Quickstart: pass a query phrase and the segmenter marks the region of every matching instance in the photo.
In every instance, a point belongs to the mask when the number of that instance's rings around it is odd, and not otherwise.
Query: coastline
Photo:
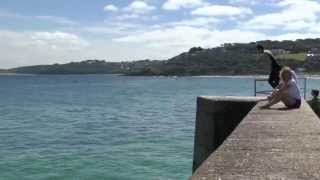
[[[62,75],[66,76],[79,75],[88,76],[93,75],[97,75],[106,76],[104,75],[113,76],[119,76],[138,77],[172,77],[176,78],[183,77],[208,78],[212,77],[213,78],[217,78],[221,77],[226,78],[266,78],[269,76],[265,74],[259,74],[235,75],[226,74],[214,75],[142,75],[136,76],[138,75],[119,74],[33,74],[13,73],[0,73],[0,76],[24,76],[51,75],[57,75],[61,76]],[[320,74],[298,74],[299,77],[302,77],[314,79],[320,79]]]

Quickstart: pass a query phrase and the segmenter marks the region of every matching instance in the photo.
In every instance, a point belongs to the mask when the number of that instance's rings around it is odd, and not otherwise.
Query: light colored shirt
[[[288,85],[288,89],[286,90],[289,96],[299,100],[301,99],[300,91],[296,81],[293,79],[289,81]]]
[[[293,78],[296,82],[297,83],[298,82],[297,78],[298,80],[296,73],[292,70],[291,72],[293,76]]]
[[[297,76],[295,72],[294,71],[290,71],[292,72],[292,79],[288,81],[287,86],[288,84],[288,88],[285,91],[285,93],[289,95],[291,97],[295,99],[301,100],[299,99],[301,99],[300,90],[298,83]],[[283,85],[284,83],[281,79],[280,81],[280,85]]]

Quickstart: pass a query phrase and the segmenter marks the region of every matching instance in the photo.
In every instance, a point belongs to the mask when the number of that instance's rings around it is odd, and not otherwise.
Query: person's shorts
[[[295,103],[291,105],[288,106],[287,104],[288,109],[289,108],[295,109],[296,108],[300,108],[301,104],[301,99],[295,99]]]

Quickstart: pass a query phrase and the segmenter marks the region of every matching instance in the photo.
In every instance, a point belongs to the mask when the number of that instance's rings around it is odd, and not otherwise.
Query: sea
[[[162,77],[135,77],[116,75],[0,75],[0,180],[184,180],[192,175],[192,162],[196,109],[196,98],[201,95],[216,96],[252,96],[254,92],[254,76],[234,76]],[[320,77],[312,77],[307,80],[307,91],[309,95],[311,89],[320,88]],[[260,82],[257,87],[261,90],[270,87],[264,82]]]

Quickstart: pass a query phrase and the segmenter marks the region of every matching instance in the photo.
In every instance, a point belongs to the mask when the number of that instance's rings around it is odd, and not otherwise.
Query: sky
[[[274,40],[291,40],[309,38],[320,38],[320,0],[91,0],[0,0],[0,68],[10,68],[19,66],[60,63],[90,59],[99,59],[109,61],[127,61],[147,59],[161,60],[170,58],[195,46],[210,48],[218,46],[224,43],[244,43],[267,39]]]

